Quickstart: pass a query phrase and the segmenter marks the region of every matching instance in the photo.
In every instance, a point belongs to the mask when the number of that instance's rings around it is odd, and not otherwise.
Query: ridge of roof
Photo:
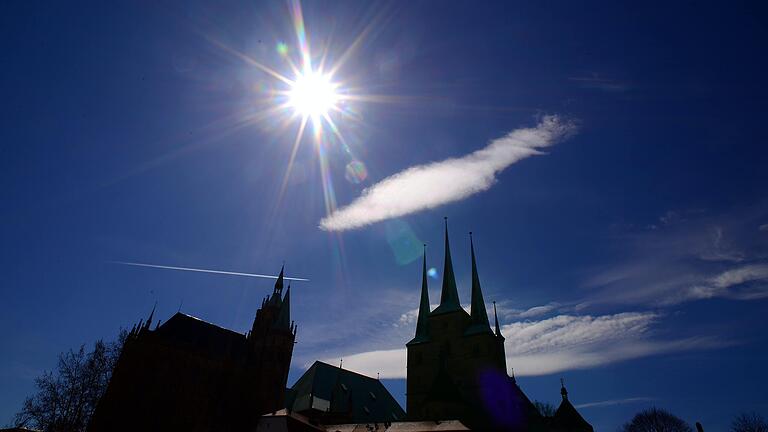
[[[244,334],[218,325],[204,320],[198,317],[185,313],[181,312],[177,312],[169,319],[161,324],[159,328],[166,326],[171,320],[178,316],[186,319],[187,318],[191,319],[211,327],[228,332],[240,336],[244,336]]]

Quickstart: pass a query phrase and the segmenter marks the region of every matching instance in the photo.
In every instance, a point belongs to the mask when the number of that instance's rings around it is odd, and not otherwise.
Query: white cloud
[[[516,322],[502,326],[502,332],[506,338],[505,346],[508,366],[514,368],[516,375],[545,375],[567,370],[589,368],[625,360],[670,352],[719,347],[725,344],[714,338],[689,338],[673,340],[653,340],[652,326],[660,319],[660,315],[650,312],[633,312],[598,316],[584,316],[562,315],[538,321]],[[372,377],[379,373],[382,378],[406,378],[406,348],[398,349],[368,351],[344,356],[344,367]],[[337,357],[323,360],[332,363],[339,362]]]
[[[469,196],[489,189],[496,181],[497,174],[514,163],[533,155],[541,154],[539,149],[547,147],[575,132],[575,125],[556,116],[546,116],[536,127],[516,129],[503,137],[494,140],[486,147],[464,156],[412,167],[388,177],[368,188],[350,204],[337,210],[320,221],[320,227],[325,230],[338,231],[359,228],[379,221],[402,216],[463,199]]]
[[[539,321],[518,322],[504,326],[502,331],[506,338],[507,366],[514,367],[516,375],[544,375],[568,370],[589,368],[625,360],[669,352],[717,347],[723,345],[719,340],[712,338],[691,338],[672,340],[657,340],[653,338],[652,326],[660,319],[660,315],[649,312],[632,312],[598,316],[584,316],[562,315]]]

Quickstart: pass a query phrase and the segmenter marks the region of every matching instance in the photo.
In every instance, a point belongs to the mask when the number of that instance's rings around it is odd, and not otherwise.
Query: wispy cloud
[[[536,127],[516,129],[505,136],[494,140],[484,148],[464,156],[412,167],[386,178],[363,191],[362,195],[348,205],[337,210],[320,221],[320,227],[325,230],[338,231],[358,228],[377,222],[417,212],[460,200],[488,189],[496,182],[496,175],[511,165],[525,158],[543,153],[539,150],[548,147],[574,133],[576,129],[574,123],[555,116],[546,116]]]
[[[727,343],[713,337],[700,337],[664,340],[656,339],[652,328],[662,316],[651,312],[632,312],[598,316],[559,315],[545,320],[516,322],[502,326],[502,332],[506,338],[505,346],[508,366],[513,367],[517,375],[545,375],[567,370],[589,368],[630,359],[671,352],[722,347]],[[403,347],[395,349],[367,351],[344,356],[344,367],[373,377],[378,373],[384,378],[404,378],[406,374],[406,351]],[[328,358],[331,363],[339,358]]]
[[[574,406],[579,409],[588,408],[594,408],[610,406],[633,403],[645,402],[654,401],[658,398],[648,397],[631,397],[633,398],[628,398],[608,400],[581,404]]]
[[[695,300],[714,298],[727,298],[739,300],[750,300],[768,297],[768,253],[764,240],[754,234],[755,221],[762,219],[766,211],[762,206],[735,214],[725,215],[707,215],[700,211],[690,213],[667,212],[655,223],[644,228],[617,236],[616,243],[622,250],[617,261],[597,271],[583,285],[589,289],[588,300],[593,303],[647,304],[657,306],[667,306]]]
[[[714,337],[698,337],[666,340],[654,338],[653,326],[662,318],[659,314],[648,312],[632,312],[598,316],[589,316],[561,315],[539,321],[529,321],[513,323],[503,327],[502,331],[506,338],[507,363],[519,375],[544,375],[567,370],[590,368],[626,360],[665,353],[723,346],[723,342]]]

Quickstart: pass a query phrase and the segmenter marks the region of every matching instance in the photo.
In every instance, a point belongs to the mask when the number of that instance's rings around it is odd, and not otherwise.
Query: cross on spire
[[[563,399],[564,400],[568,400],[568,393],[566,387],[565,387],[563,378],[560,378],[561,386],[561,395]]]

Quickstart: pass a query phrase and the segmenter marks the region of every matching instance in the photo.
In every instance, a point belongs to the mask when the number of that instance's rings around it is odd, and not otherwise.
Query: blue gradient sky
[[[294,284],[293,315],[299,326],[291,379],[315,359],[339,359],[373,374],[384,367],[366,362],[364,352],[385,350],[377,357],[395,362],[386,384],[404,402],[404,380],[396,378],[398,353],[413,332],[420,280],[420,245],[427,242],[429,266],[439,269],[430,294],[436,303],[442,264],[442,216],[450,217],[454,263],[464,304],[469,300],[469,240],[466,233],[473,230],[486,301],[499,301],[510,363],[530,398],[558,403],[559,378],[564,376],[574,404],[592,404],[581,411],[598,430],[613,430],[641,408],[658,405],[710,430],[725,430],[733,414],[750,409],[768,415],[764,366],[768,360],[768,219],[765,99],[766,9],[757,2],[720,3],[684,2],[625,6],[603,3],[417,2],[413,3],[307,2],[302,5],[310,44],[337,58],[365,28],[367,36],[337,74],[339,82],[365,93],[387,96],[388,103],[351,103],[353,114],[337,121],[353,155],[367,166],[368,178],[357,184],[344,177],[351,156],[330,140],[323,156],[329,174],[323,182],[319,152],[309,136],[302,142],[282,197],[279,191],[298,124],[281,125],[282,117],[246,121],[280,84],[210,41],[215,41],[288,74],[275,45],[285,41],[294,55],[297,44],[285,2],[162,2],[0,3],[1,89],[0,122],[0,215],[0,424],[10,420],[40,372],[54,368],[58,352],[113,335],[147,315],[156,300],[162,320],[179,309],[236,331],[246,331],[271,281],[119,266],[108,262],[116,260],[275,274],[285,259],[288,274],[312,280]],[[575,135],[498,173],[490,189],[449,204],[337,234],[318,229],[331,185],[339,207],[353,202],[365,188],[409,167],[464,156],[517,129],[535,127],[544,115],[558,115],[579,124]],[[440,191],[433,183],[424,195]]]

